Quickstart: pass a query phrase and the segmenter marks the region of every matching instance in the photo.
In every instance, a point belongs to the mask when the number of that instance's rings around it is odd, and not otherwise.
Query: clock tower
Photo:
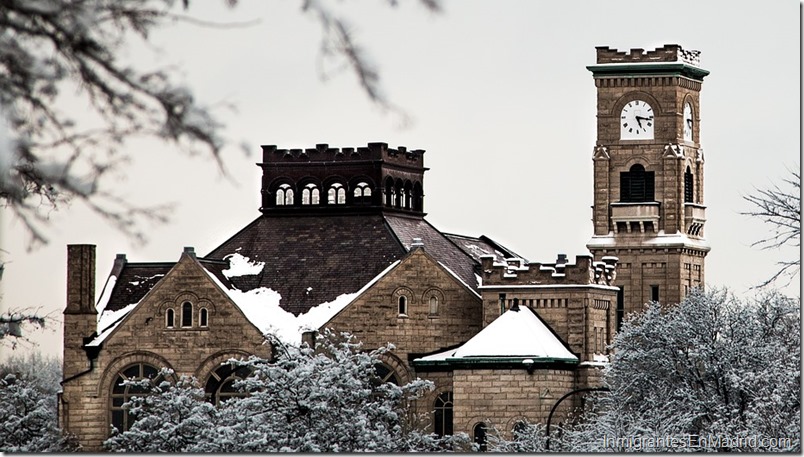
[[[667,45],[652,51],[635,49],[625,52],[598,46],[596,65],[588,66],[597,88],[597,140],[593,151],[594,175],[593,236],[586,246],[596,258],[615,256],[619,259],[616,284],[620,289],[617,306],[617,327],[627,313],[642,310],[645,303],[656,300],[664,304],[677,304],[691,288],[704,285],[704,259],[710,248],[704,238],[705,210],[703,188],[704,155],[700,140],[700,94],[703,78],[710,73],[700,67],[699,51],[684,50],[679,45]]]

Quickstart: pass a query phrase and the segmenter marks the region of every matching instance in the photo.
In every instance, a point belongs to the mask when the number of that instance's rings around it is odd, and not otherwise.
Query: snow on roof
[[[96,306],[98,313],[98,319],[99,321],[106,307],[107,306],[113,290],[116,283],[117,277],[113,275],[110,275],[107,280],[105,284],[100,298]]]
[[[709,250],[710,246],[706,241],[692,238],[683,233],[666,234],[662,229],[653,237],[640,242],[640,244],[658,247],[671,246],[676,246],[680,244],[699,248]],[[613,232],[610,232],[606,235],[598,236],[594,235],[586,245],[591,248],[612,246],[618,241]]]
[[[113,311],[105,311],[99,314],[99,319],[97,327],[98,336],[86,345],[88,346],[98,346],[116,329],[123,320],[123,318],[127,315],[136,307],[138,303],[134,303],[126,306],[126,307]]]
[[[456,349],[451,358],[508,357],[523,357],[538,359],[542,358],[577,361],[578,360],[546,325],[543,321],[527,308],[523,308],[518,311],[508,310],[463,345]]]
[[[229,268],[222,271],[223,275],[227,278],[258,274],[262,272],[265,262],[252,261],[248,258],[237,252],[224,257],[224,260],[229,260]]]
[[[317,329],[325,324],[350,303],[400,262],[396,260],[382,272],[356,292],[341,294],[332,301],[322,303],[297,316],[281,307],[280,303],[282,298],[279,293],[269,288],[261,287],[244,292],[238,289],[230,289],[223,285],[214,274],[205,268],[207,274],[229,297],[241,310],[247,318],[263,333],[272,333],[285,343],[297,345],[301,343],[301,333],[307,330]],[[260,270],[265,263],[261,261]],[[242,262],[239,258],[234,262]]]

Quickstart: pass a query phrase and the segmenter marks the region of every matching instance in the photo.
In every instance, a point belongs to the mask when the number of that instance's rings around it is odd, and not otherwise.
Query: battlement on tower
[[[409,149],[403,146],[395,148],[389,148],[387,143],[381,142],[372,142],[363,147],[345,147],[341,148],[331,147],[327,143],[317,144],[313,148],[297,149],[279,149],[274,145],[262,145],[263,163],[312,162],[331,162],[354,161],[382,161],[402,165],[423,167],[423,156],[425,151],[421,149]]]
[[[515,258],[507,259],[503,262],[495,262],[493,256],[481,256],[482,278],[484,286],[497,285],[525,285],[529,286],[540,285],[570,285],[574,286],[591,285],[612,285],[616,277],[616,266],[618,259],[612,256],[603,257],[600,261],[594,261],[592,256],[584,255],[576,256],[575,263],[570,263],[566,255],[560,254],[554,263],[543,263],[537,262],[527,263],[522,259]]]
[[[610,48],[607,46],[596,47],[597,55],[597,64],[606,64],[613,63],[622,64],[663,62],[661,63],[674,62],[682,63],[697,67],[700,67],[700,51],[694,50],[685,50],[680,46],[676,44],[667,44],[652,51],[645,52],[644,49],[637,48],[631,49],[628,52]]]

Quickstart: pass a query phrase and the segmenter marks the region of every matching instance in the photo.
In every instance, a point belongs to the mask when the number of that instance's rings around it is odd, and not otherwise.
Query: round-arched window
[[[129,430],[135,419],[127,409],[122,406],[128,402],[135,396],[145,396],[150,394],[150,388],[133,385],[124,385],[123,382],[127,380],[135,381],[148,379],[152,387],[162,382],[164,378],[156,367],[150,365],[145,363],[138,363],[129,366],[118,372],[115,380],[112,385],[110,395],[110,418],[112,426],[121,432]]]
[[[216,405],[231,398],[240,397],[245,397],[247,394],[233,385],[238,381],[246,378],[251,374],[251,370],[245,366],[240,366],[225,364],[217,368],[210,376],[205,387],[205,392],[207,400]]]
[[[375,371],[380,383],[391,383],[395,385],[401,385],[400,379],[392,368],[387,365],[383,363],[378,363],[374,365]]]

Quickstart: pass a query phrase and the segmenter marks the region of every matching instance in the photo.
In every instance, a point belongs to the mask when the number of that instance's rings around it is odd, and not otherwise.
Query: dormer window
[[[192,327],[192,304],[189,302],[185,302],[182,304],[181,327]]]

